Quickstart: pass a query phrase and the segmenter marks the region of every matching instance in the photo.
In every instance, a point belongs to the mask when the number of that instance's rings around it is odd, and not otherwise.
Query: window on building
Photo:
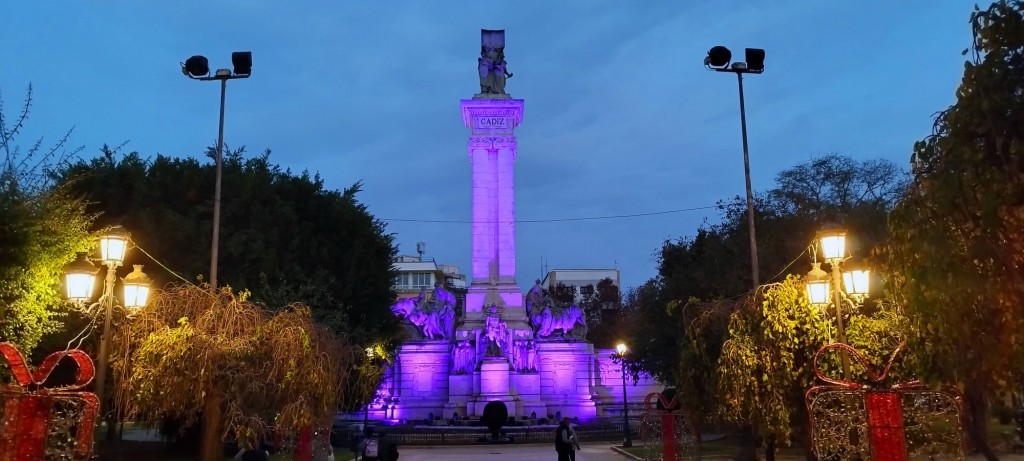
[[[432,286],[431,273],[414,273],[410,274],[412,279],[411,285],[415,288],[428,287]]]
[[[580,294],[585,296],[587,295],[591,295],[594,293],[594,289],[593,285],[586,285],[579,288]]]

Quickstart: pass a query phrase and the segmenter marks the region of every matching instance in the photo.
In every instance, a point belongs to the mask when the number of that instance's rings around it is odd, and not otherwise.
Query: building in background
[[[432,290],[435,282],[446,280],[444,274],[434,260],[425,260],[420,256],[401,255],[394,258],[394,267],[397,273],[395,277],[393,285],[399,299],[418,296],[422,289]]]
[[[572,287],[574,292],[573,296],[575,301],[579,302],[584,296],[593,295],[600,282],[605,279],[610,279],[617,290],[621,287],[619,269],[553,269],[547,273],[541,282],[541,286],[546,289],[553,287],[557,288],[560,284],[567,288]]]
[[[466,280],[466,275],[462,273],[457,265],[445,264],[438,264],[432,259],[423,258],[422,252],[420,255],[403,255],[395,257],[393,266],[397,272],[393,284],[398,299],[417,297],[424,288],[429,295],[436,282],[442,282],[446,288],[454,293],[458,301],[456,309],[461,309],[464,305],[467,285]],[[423,248],[419,244],[417,248]]]

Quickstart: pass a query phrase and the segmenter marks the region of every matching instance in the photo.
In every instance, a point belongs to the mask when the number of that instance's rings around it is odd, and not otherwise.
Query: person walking
[[[558,455],[558,461],[573,461],[575,458],[575,452],[576,444],[573,432],[569,424],[570,419],[567,417],[563,417],[559,425],[556,429],[555,448]]]
[[[574,429],[571,424],[568,425],[569,431],[569,438],[571,442],[571,448],[569,452],[570,461],[576,461],[576,452],[580,450],[580,446]]]

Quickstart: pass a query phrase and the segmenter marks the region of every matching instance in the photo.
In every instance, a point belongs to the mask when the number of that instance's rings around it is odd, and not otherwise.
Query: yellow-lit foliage
[[[366,363],[363,349],[315,324],[307,307],[295,304],[272,313],[249,301],[245,293],[237,294],[225,287],[215,296],[207,289],[183,284],[163,291],[144,309],[119,330],[116,343],[117,402],[128,419],[156,425],[166,416],[183,418],[187,425],[195,423],[200,412],[209,413],[211,401],[220,408],[223,435],[236,438],[245,445],[254,443],[273,426],[279,434],[290,434],[303,427],[325,425],[338,408],[353,404],[346,401],[353,394],[342,391],[357,367]]]

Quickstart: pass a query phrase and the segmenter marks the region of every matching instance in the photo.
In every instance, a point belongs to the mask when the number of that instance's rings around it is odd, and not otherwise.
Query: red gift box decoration
[[[932,459],[964,459],[962,428],[962,399],[956,390],[949,388],[938,390],[929,389],[916,380],[895,384],[885,390],[877,386],[887,378],[899,347],[892,355],[881,373],[876,373],[864,357],[853,348],[844,344],[828,344],[815,354],[813,364],[816,377],[829,384],[812,387],[804,396],[810,420],[813,449],[820,459],[872,459],[878,461],[906,461],[911,458],[925,457]],[[870,383],[862,383],[832,378],[822,373],[818,365],[819,356],[831,349],[845,350],[867,370]]]
[[[13,385],[0,385],[0,396],[2,400],[2,413],[0,417],[0,461],[41,461],[53,459],[86,460],[92,455],[93,433],[100,401],[95,394],[81,390],[95,377],[95,371],[92,360],[86,353],[78,349],[57,352],[49,355],[35,371],[31,372],[24,357],[12,343],[0,343],[0,352],[7,361],[14,379]],[[66,385],[47,387],[45,383],[56,366],[65,358],[71,359],[77,367],[74,382]]]
[[[647,395],[644,400],[644,407],[645,411],[641,417],[641,438],[644,442],[645,452],[648,459],[654,459],[655,453],[664,461],[673,461],[689,459],[700,459],[699,442],[700,434],[688,420],[685,414],[680,409],[679,394],[674,395],[671,399],[667,399],[663,393],[654,392]]]

